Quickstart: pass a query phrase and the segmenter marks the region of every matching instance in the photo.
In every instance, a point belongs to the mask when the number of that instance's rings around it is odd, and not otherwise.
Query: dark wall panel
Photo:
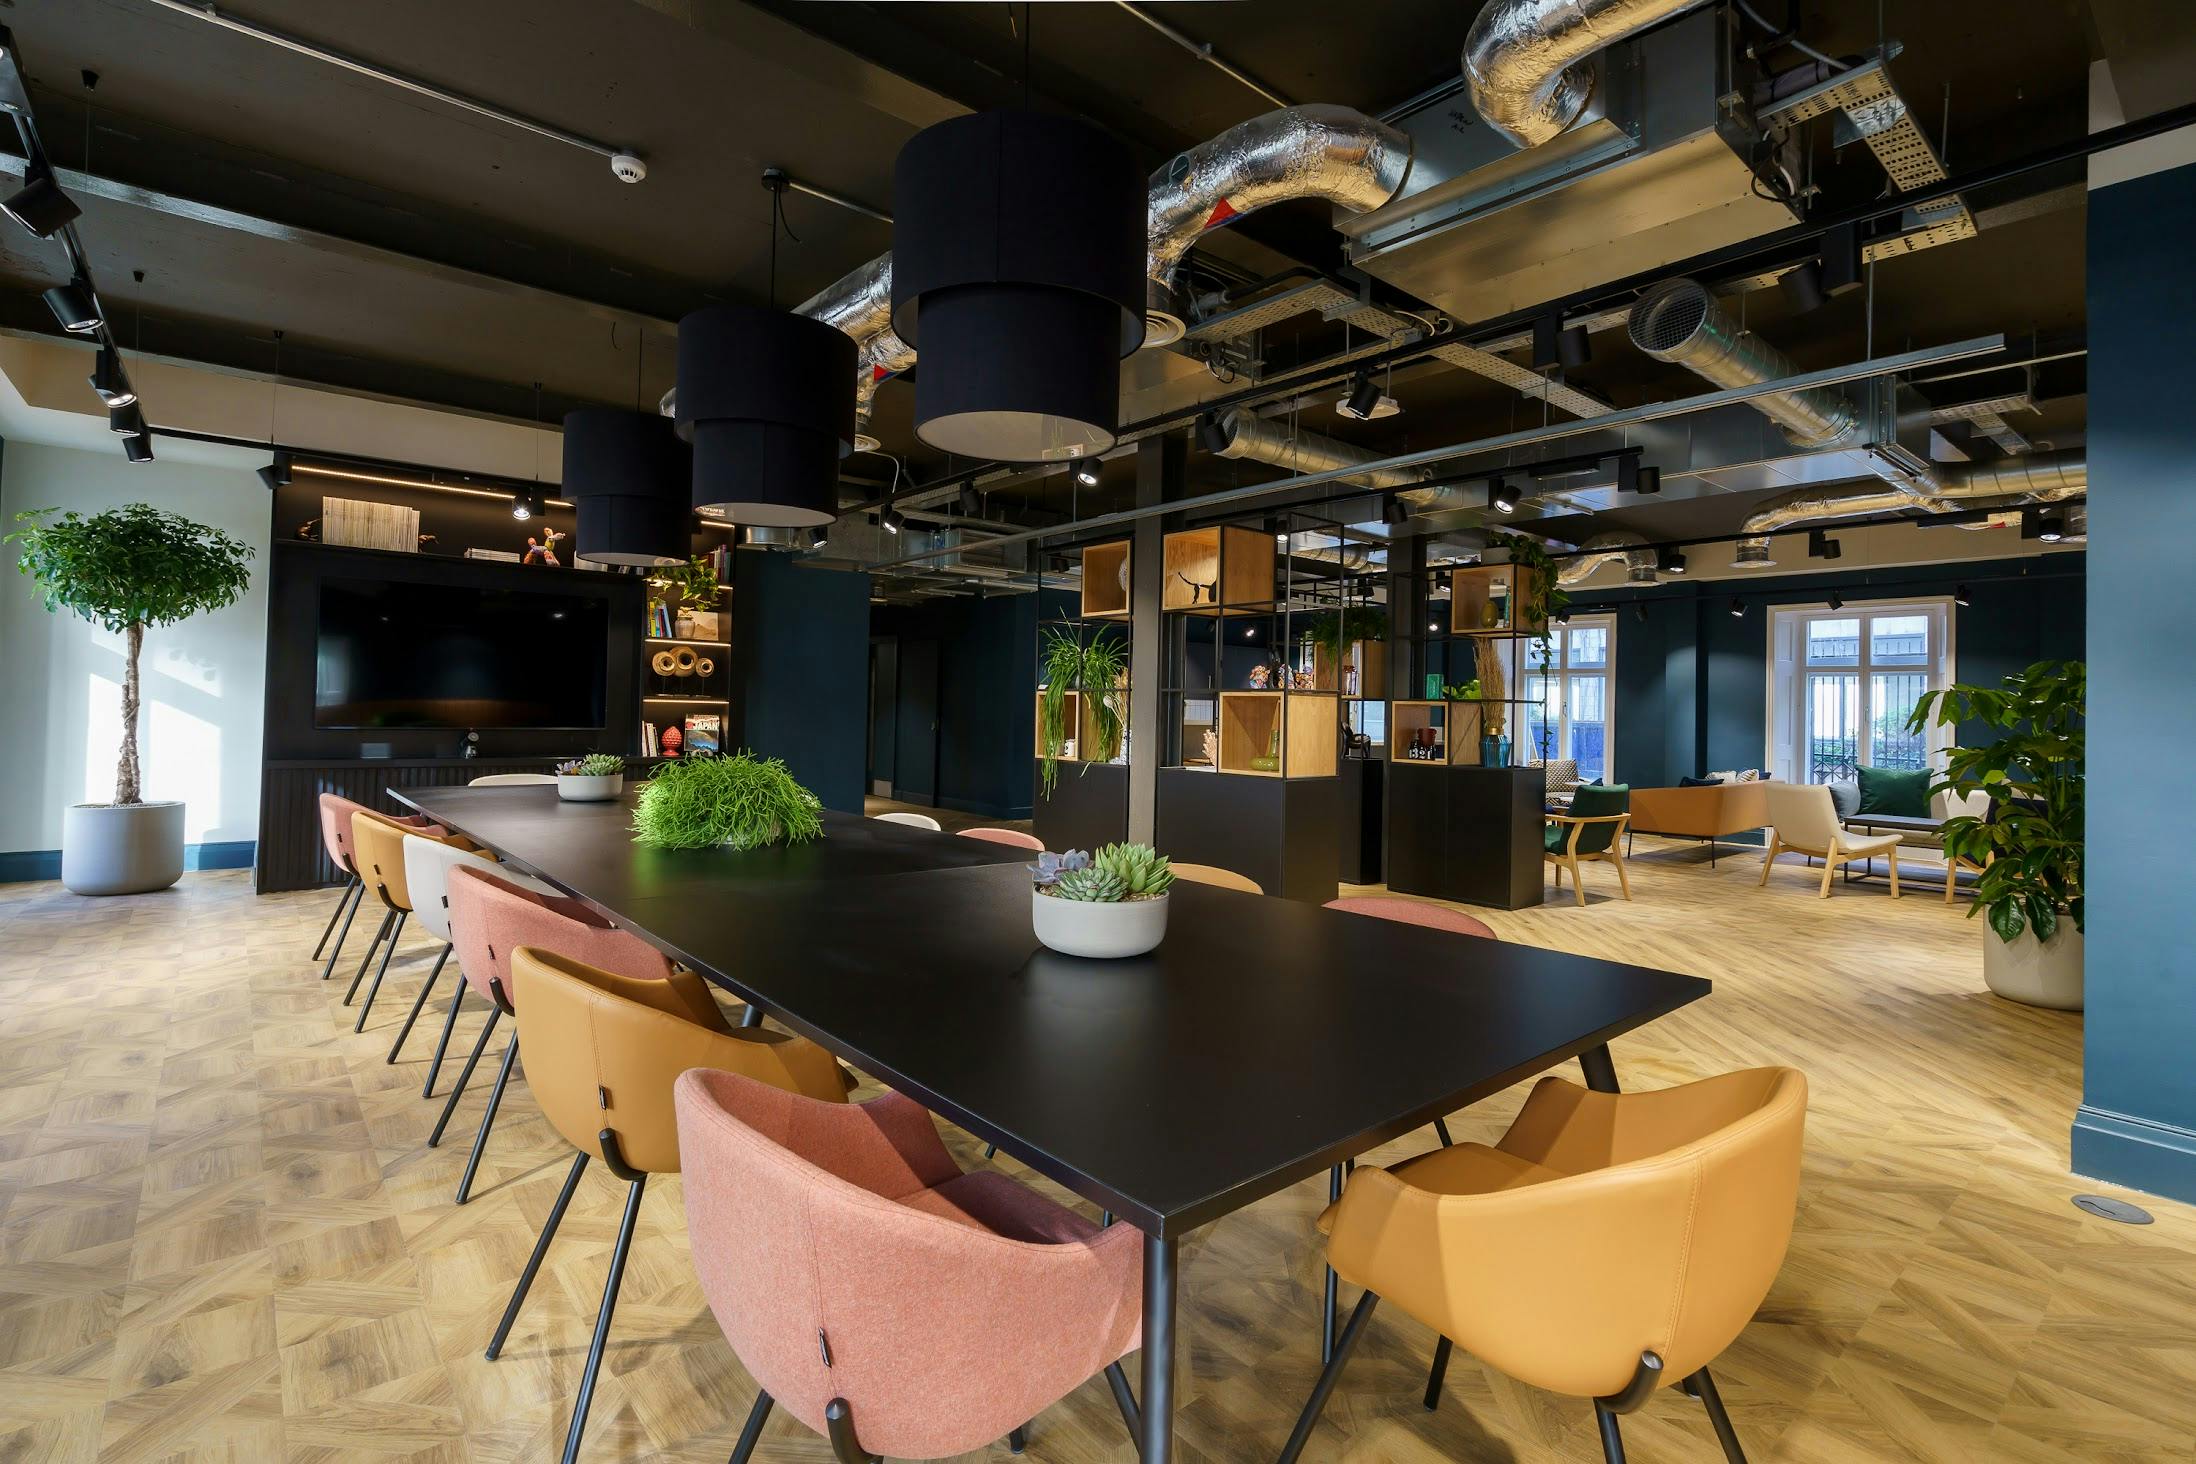
[[[810,567],[788,554],[743,549],[734,554],[731,611],[735,683],[728,745],[784,759],[792,773],[829,808],[861,812],[868,734],[869,577],[864,574]]]

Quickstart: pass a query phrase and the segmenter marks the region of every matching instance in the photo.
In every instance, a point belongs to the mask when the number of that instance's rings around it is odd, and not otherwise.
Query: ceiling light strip
[[[528,491],[527,486],[514,484],[511,488],[492,489],[440,483],[429,480],[402,477],[343,469],[293,460],[292,472],[406,488],[508,500],[516,492]],[[560,498],[548,498],[543,501],[550,507],[573,508],[572,501]]]

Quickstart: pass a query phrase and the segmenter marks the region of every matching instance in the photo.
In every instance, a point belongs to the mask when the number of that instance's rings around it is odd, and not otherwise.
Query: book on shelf
[[[656,757],[660,755],[656,725],[652,722],[644,720],[641,725],[641,741],[642,755],[648,757]]]
[[[690,753],[714,753],[718,751],[721,737],[721,717],[717,714],[694,714],[685,718],[685,750]]]

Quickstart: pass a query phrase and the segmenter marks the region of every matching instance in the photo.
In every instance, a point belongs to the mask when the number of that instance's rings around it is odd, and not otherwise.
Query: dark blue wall
[[[2188,327],[2196,318],[2196,272],[2190,271],[2188,241],[2196,229],[2196,165],[2120,182],[2088,194],[2089,459],[2095,488],[2088,611],[2094,630],[2089,689],[2089,827],[2107,834],[2088,850],[2084,1101],[2072,1132],[2072,1166],[2077,1172],[2196,1202],[2196,946],[2188,939],[2186,863],[2164,853],[2180,831],[2160,821],[2161,793],[2182,775],[2196,715],[2196,676],[2188,671],[2185,638],[2196,625],[2196,412],[2196,369],[2185,346]]]
[[[1666,786],[1713,769],[1759,767],[1765,755],[1770,611],[1780,605],[1819,603],[1832,589],[1850,600],[1945,596],[1965,584],[1973,605],[1955,610],[1956,674],[1961,681],[1987,684],[2039,660],[2084,656],[2084,554],[1839,573],[1817,573],[1665,585],[1654,590],[1587,592],[1573,600],[1576,612],[1618,610],[1615,773],[1633,786]],[[1728,613],[1734,597],[1747,608],[1742,619]],[[1636,604],[1646,605],[1644,623],[1633,612]]]
[[[896,637],[904,649],[911,642],[932,641],[938,648],[936,804],[943,808],[1000,818],[1025,819],[1032,815],[1037,639],[1041,612],[1049,624],[1074,615],[1078,603],[1073,595],[1050,592],[947,599],[921,605],[877,607],[870,628],[875,635]]]
[[[734,554],[731,607],[734,702],[728,743],[785,760],[791,773],[830,808],[858,813],[863,809],[869,634],[869,576],[805,566],[788,554],[742,549]]]

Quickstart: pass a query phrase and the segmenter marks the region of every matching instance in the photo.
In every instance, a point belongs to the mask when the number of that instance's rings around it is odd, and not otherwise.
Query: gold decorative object
[[[676,673],[676,659],[673,652],[667,649],[656,651],[651,660],[652,669],[660,676],[670,676]]]
[[[672,653],[674,660],[674,674],[681,677],[689,677],[695,674],[699,654],[691,647],[682,646],[675,649]]]

